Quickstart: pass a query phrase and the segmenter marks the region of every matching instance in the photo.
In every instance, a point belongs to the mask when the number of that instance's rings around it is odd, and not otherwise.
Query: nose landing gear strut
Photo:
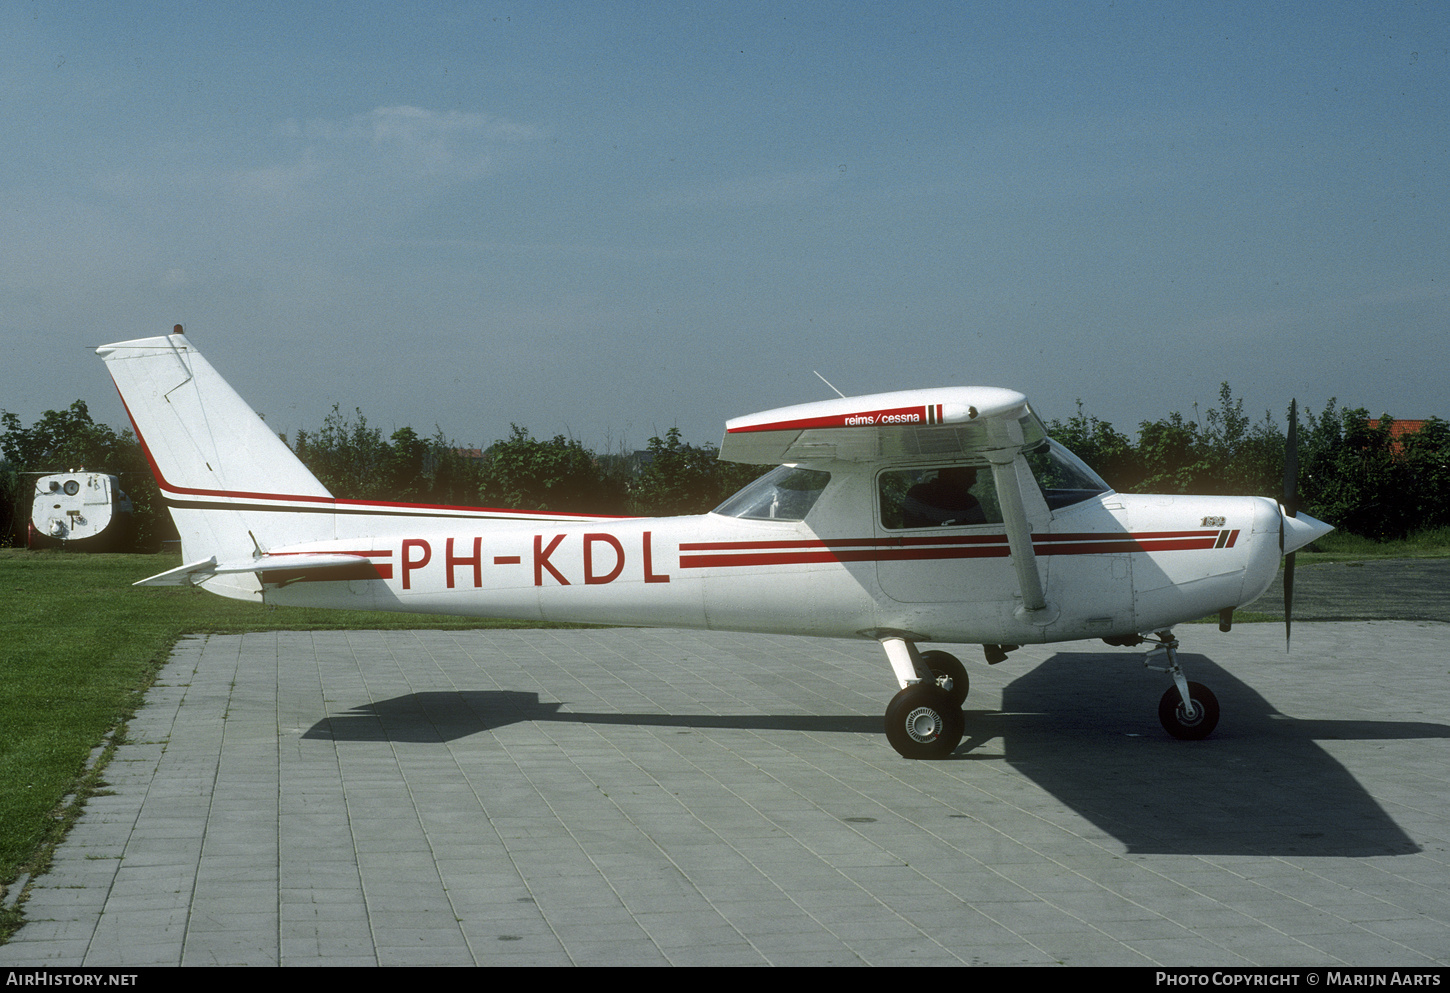
[[[1158,710],[1160,722],[1169,735],[1182,740],[1200,740],[1212,733],[1218,723],[1220,714],[1219,704],[1212,692],[1203,684],[1188,681],[1177,658],[1178,641],[1169,629],[1155,633],[1153,646],[1144,659],[1144,667],[1169,674],[1175,685],[1166,691],[1160,701]],[[1154,664],[1161,661],[1167,664]]]

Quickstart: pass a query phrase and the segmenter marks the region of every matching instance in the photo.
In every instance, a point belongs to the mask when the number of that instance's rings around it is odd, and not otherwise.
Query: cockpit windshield
[[[1111,487],[1080,459],[1057,441],[1049,439],[1025,454],[1049,508],[1055,510],[1073,505],[1110,491]]]
[[[754,481],[715,509],[714,513],[730,517],[759,520],[799,521],[804,519],[820,496],[830,477],[829,472],[782,465]]]

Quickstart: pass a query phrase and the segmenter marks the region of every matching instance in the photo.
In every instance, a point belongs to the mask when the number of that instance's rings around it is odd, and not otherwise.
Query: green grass
[[[1298,566],[1332,562],[1416,558],[1450,558],[1450,526],[1418,532],[1405,540],[1381,542],[1340,531],[1332,532],[1311,545],[1309,550],[1299,552]]]
[[[465,629],[540,626],[475,618],[299,608],[269,609],[261,605],[222,598],[190,587],[131,587],[135,581],[181,564],[178,556],[67,553],[0,549],[0,884],[10,885],[23,873],[43,872],[53,847],[77,815],[86,796],[105,785],[100,778],[104,760],[87,769],[92,751],[129,718],[178,639],[188,633],[233,633],[278,630],[381,629]],[[0,942],[20,923],[19,911],[0,912]]]

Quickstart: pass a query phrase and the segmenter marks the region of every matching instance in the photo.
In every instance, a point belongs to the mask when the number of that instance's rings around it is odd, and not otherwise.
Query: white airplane
[[[919,651],[921,643],[981,643],[991,664],[1022,644],[1099,638],[1116,645],[1152,644],[1145,663],[1173,677],[1158,710],[1166,731],[1182,739],[1207,737],[1220,716],[1213,693],[1183,675],[1171,626],[1218,612],[1226,630],[1233,608],[1252,602],[1272,583],[1281,559],[1333,529],[1262,497],[1133,495],[1117,493],[1048,434],[1022,394],[1001,388],[954,387],[825,400],[729,420],[719,457],[776,467],[706,515],[645,519],[579,516],[340,499],[330,494],[176,327],[176,333],[99,347],[181,535],[184,564],[137,585],[195,584],[225,596],[275,604],[876,639],[882,645],[900,688],[886,708],[886,737],[907,758],[947,757],[961,741],[968,676],[960,661],[943,651]]]

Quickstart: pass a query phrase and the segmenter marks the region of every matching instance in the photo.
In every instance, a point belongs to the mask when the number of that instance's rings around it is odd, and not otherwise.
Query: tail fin
[[[223,562],[245,559],[273,547],[333,537],[333,498],[284,443],[179,332],[174,334],[106,345],[97,350],[117,386],[164,499],[181,535],[184,562],[211,557]],[[207,586],[228,596],[259,598],[260,586],[250,573],[214,579]],[[229,589],[217,588],[216,583],[233,583]]]

